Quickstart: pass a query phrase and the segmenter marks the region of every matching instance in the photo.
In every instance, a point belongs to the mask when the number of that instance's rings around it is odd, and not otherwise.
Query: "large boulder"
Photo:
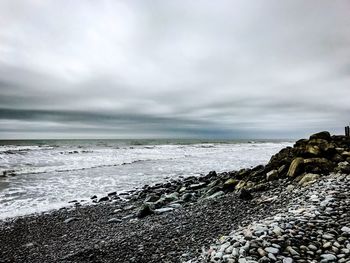
[[[316,173],[327,174],[332,171],[334,170],[335,166],[331,161],[325,158],[307,158],[309,159],[304,159],[304,171],[308,173]]]
[[[295,156],[295,149],[291,147],[286,147],[276,154],[272,156],[269,162],[265,167],[266,171],[271,171],[269,170],[277,169],[283,165],[289,165],[292,161]]]
[[[291,177],[295,177],[302,173],[303,171],[304,158],[298,157],[294,159],[290,165],[289,169],[287,173],[287,176]]]
[[[332,138],[329,132],[327,131],[321,131],[323,132],[316,133],[310,136],[310,140],[315,139],[322,139],[327,141],[331,141],[332,139]]]

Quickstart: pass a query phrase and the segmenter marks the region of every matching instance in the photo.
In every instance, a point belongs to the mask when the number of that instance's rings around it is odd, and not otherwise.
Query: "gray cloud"
[[[22,1],[4,1],[0,4],[0,138],[138,137],[299,137],[322,128],[341,133],[345,123],[349,122],[350,110],[349,100],[350,94],[350,3],[345,0],[334,1],[320,0],[304,1],[300,0],[252,2],[242,0],[213,2],[209,1],[46,1],[32,0]]]

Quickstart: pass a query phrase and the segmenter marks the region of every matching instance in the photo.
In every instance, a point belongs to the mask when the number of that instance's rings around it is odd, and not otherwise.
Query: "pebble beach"
[[[100,198],[92,196],[93,205],[83,205],[74,200],[74,207],[67,207],[46,213],[23,216],[1,221],[0,226],[0,262],[185,262],[189,263],[206,262],[254,263],[273,262],[285,263],[296,262],[335,262],[346,263],[350,261],[350,138],[343,136],[332,136],[327,132],[321,132],[298,141],[291,147],[286,147],[271,157],[270,161],[266,164],[247,169],[217,173],[213,171],[205,175],[169,180],[121,194],[111,192]]]

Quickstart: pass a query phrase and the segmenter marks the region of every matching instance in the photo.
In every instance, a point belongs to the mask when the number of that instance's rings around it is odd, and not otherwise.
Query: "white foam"
[[[17,176],[12,177],[0,178],[0,212],[1,218],[48,210],[61,207],[69,201],[76,199],[86,199],[95,194],[102,195],[112,191],[118,191],[161,181],[166,177],[175,178],[179,176],[188,176],[208,173],[210,170],[223,171],[237,170],[241,168],[250,167],[268,162],[270,156],[291,143],[238,143],[236,144],[209,144],[210,147],[202,147],[204,144],[186,145],[168,145],[121,147],[104,147],[96,146],[82,149],[78,147],[65,146],[55,147],[34,147],[25,153],[6,154],[0,152],[0,170],[14,170]]]

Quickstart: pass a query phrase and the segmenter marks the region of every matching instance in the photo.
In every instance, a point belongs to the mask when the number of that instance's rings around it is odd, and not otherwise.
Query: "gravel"
[[[350,263],[350,234],[349,230],[350,222],[350,175],[332,175],[324,177],[307,188],[294,188],[290,194],[291,198],[287,201],[282,209],[274,211],[274,215],[251,223],[246,226],[240,226],[227,235],[222,236],[198,257],[187,261],[188,263],[203,262],[227,262],[231,263],[240,262],[247,262],[251,263],[260,262],[319,262],[323,263],[330,262]]]

